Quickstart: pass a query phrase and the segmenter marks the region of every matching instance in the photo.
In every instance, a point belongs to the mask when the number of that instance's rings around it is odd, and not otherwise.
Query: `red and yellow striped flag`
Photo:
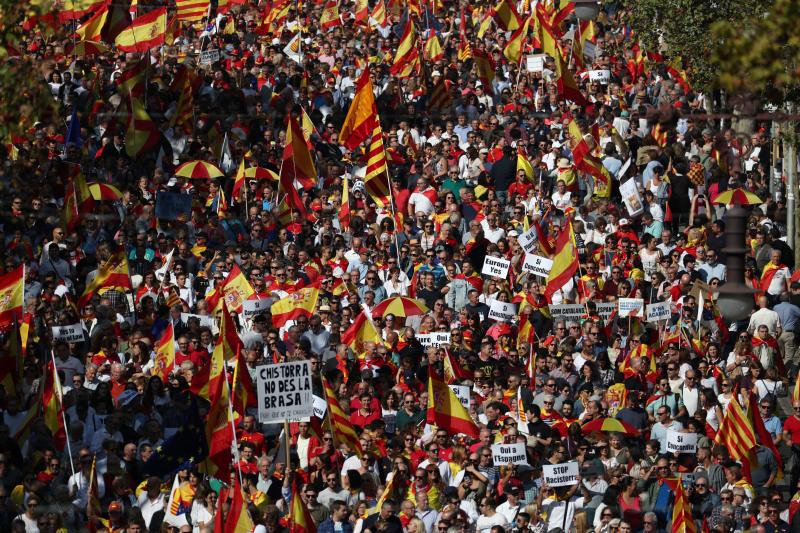
[[[234,480],[233,487],[229,490],[233,491],[233,495],[225,521],[224,531],[228,533],[249,533],[253,530],[255,526],[249,514],[248,507],[243,495],[242,488],[239,483],[238,477],[234,476]]]
[[[127,154],[132,158],[137,158],[155,149],[158,145],[161,139],[161,133],[157,126],[152,120],[146,110],[142,98],[131,95],[128,101],[128,109],[129,115],[125,135],[125,149]]]
[[[427,61],[432,62],[438,61],[444,57],[444,52],[441,44],[435,31],[432,29],[430,35],[426,41],[424,47],[424,56]]]
[[[368,342],[382,343],[381,337],[373,323],[363,310],[357,316],[354,321],[346,331],[341,336],[341,342],[349,346],[360,360],[365,352],[365,344]]]
[[[419,53],[416,46],[417,37],[414,23],[410,17],[406,23],[403,34],[399,43],[390,72],[394,75],[400,78],[405,78],[410,76],[419,70]]]
[[[48,363],[42,393],[42,400],[44,417],[45,423],[50,430],[53,436],[53,442],[57,450],[63,451],[67,438],[64,423],[61,385],[53,358]]]
[[[367,166],[364,181],[366,191],[379,207],[386,207],[390,205],[390,197],[391,191],[389,181],[387,158],[383,140],[382,130],[379,123],[374,128],[367,156]]]
[[[387,14],[385,4],[383,0],[378,0],[372,10],[371,15],[372,19],[376,22],[378,26],[382,27],[387,24]]]
[[[342,179],[343,189],[341,203],[338,215],[341,230],[343,231],[347,228],[349,228],[350,220],[350,210],[349,187],[349,181],[345,175]]]
[[[740,461],[747,460],[751,449],[756,446],[756,439],[754,429],[743,411],[738,399],[738,395],[734,395],[726,411],[714,440],[715,442],[724,446],[728,449],[731,458]]]
[[[323,29],[328,29],[336,26],[341,25],[341,18],[339,14],[338,1],[336,0],[331,0],[325,4],[320,19],[320,24]]]
[[[341,144],[352,151],[365,141],[371,137],[378,123],[377,110],[374,97],[374,92],[368,66],[363,71],[356,83],[356,92],[341,128],[339,139]]]
[[[176,8],[176,19],[190,22],[202,20],[209,13],[209,0],[175,0]]]
[[[565,285],[575,273],[579,266],[579,261],[571,221],[567,221],[567,227],[562,230],[556,241],[556,246],[552,269],[547,278],[545,291],[545,295],[549,300],[555,292]]]
[[[241,344],[238,348],[232,382],[232,403],[236,425],[238,425],[238,420],[245,416],[247,407],[256,407],[257,405],[255,390],[251,377],[242,353]]]
[[[115,43],[118,49],[125,52],[146,52],[152,48],[164,44],[167,26],[167,13],[166,8],[160,8],[139,17],[127,28],[121,32],[116,38]]]
[[[675,496],[672,517],[672,533],[697,533],[696,525],[692,516],[691,506],[682,486],[682,483],[679,479],[674,488]]]
[[[128,291],[132,288],[129,274],[127,258],[124,251],[118,251],[113,254],[99,269],[94,279],[89,283],[78,301],[78,308],[81,309],[87,305],[95,294],[101,295],[110,290]]]
[[[512,31],[519,29],[522,25],[522,20],[513,3],[509,0],[500,0],[494,9],[494,19],[500,29],[504,31]]]
[[[591,153],[591,149],[588,144],[575,120],[569,122],[569,134],[573,139],[574,145],[572,149],[575,166],[577,169],[592,176],[594,180],[594,195],[601,197],[606,197],[610,196],[611,190],[611,176],[608,171],[599,159]]]
[[[495,77],[495,65],[493,59],[487,52],[475,49],[472,53],[477,75],[483,87],[484,91],[488,94],[493,94],[493,81]]]
[[[104,6],[87,20],[78,27],[75,32],[81,41],[88,41],[99,42],[103,40],[101,34],[104,26],[105,26],[109,11],[107,6]]]
[[[154,346],[155,357],[154,360],[153,375],[158,376],[165,384],[169,374],[173,371],[175,360],[175,346],[174,329],[171,321],[163,332],[162,336]]]
[[[356,453],[359,457],[363,456],[363,450],[359,439],[353,427],[348,415],[344,412],[335,394],[334,390],[326,378],[323,376],[322,381],[328,407],[329,418],[333,437],[336,442],[340,444],[343,443],[352,451]]]
[[[300,493],[301,488],[299,485],[297,478],[294,478],[292,485],[291,507],[288,519],[288,527],[289,533],[316,533],[316,527],[312,517],[308,508],[302,499]]]
[[[459,400],[445,382],[438,376],[433,368],[429,366],[427,418],[427,422],[447,431],[452,434],[462,433],[477,438],[479,434],[479,429]]]

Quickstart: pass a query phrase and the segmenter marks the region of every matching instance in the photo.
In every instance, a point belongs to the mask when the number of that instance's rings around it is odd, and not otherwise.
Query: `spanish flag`
[[[524,171],[528,179],[533,179],[534,175],[534,170],[529,160],[522,153],[518,153],[517,158],[517,165],[516,167],[517,171],[522,170]]]
[[[301,488],[298,484],[297,478],[295,478],[292,483],[291,507],[288,519],[288,525],[289,533],[316,533],[316,527],[312,517],[308,508],[302,499],[300,493]]]
[[[430,35],[426,41],[424,47],[424,55],[425,59],[431,62],[436,62],[444,57],[444,52],[437,36],[435,30],[431,30]]]
[[[127,28],[120,33],[116,38],[115,43],[118,49],[124,52],[138,52],[142,53],[160,45],[164,44],[167,26],[167,12],[166,8],[160,8],[139,17]]]
[[[55,363],[54,357],[48,363],[42,393],[43,410],[45,423],[50,430],[53,436],[53,442],[57,450],[63,451],[67,439],[64,423],[62,398],[61,393],[61,386]]]
[[[692,514],[691,505],[685,493],[681,482],[677,482],[674,489],[675,496],[672,517],[672,533],[696,533],[697,529]]]
[[[68,180],[65,190],[64,211],[64,224],[67,230],[71,231],[78,227],[80,223],[82,213],[87,213],[92,211],[94,204],[94,200],[90,192],[84,176],[80,172],[72,178]]]
[[[347,228],[349,228],[350,220],[350,210],[349,187],[349,181],[345,175],[342,178],[343,189],[340,208],[339,210],[338,217],[340,225],[340,230],[343,231]]]
[[[595,179],[594,192],[596,196],[606,198],[610,196],[611,190],[611,176],[600,160],[591,153],[591,150],[575,120],[569,122],[569,133],[575,143],[572,149],[573,156],[576,168],[581,171],[591,175]]]
[[[158,376],[165,383],[167,378],[174,368],[175,358],[175,344],[174,329],[171,321],[164,331],[161,337],[154,347],[155,356],[154,361],[153,375]]]
[[[295,189],[294,180],[298,181],[304,188],[311,189],[316,185],[317,173],[305,134],[298,120],[291,116],[287,125],[282,165],[280,171],[280,185],[285,192],[290,188]]]
[[[761,290],[765,292],[769,289],[773,279],[777,272],[786,267],[782,264],[777,265],[770,261],[764,267],[761,278],[760,283]]]
[[[475,438],[479,437],[479,429],[459,400],[445,382],[438,376],[433,368],[429,364],[427,419],[428,424],[434,425],[453,434],[462,433]]]
[[[323,376],[322,381],[328,407],[329,419],[334,441],[338,444],[345,444],[352,451],[356,453],[359,457],[363,456],[363,451],[359,438],[354,429],[349,417],[343,410],[329,381]]]
[[[255,293],[252,287],[241,271],[237,264],[234,264],[222,285],[220,295],[223,299],[228,310],[238,313],[242,313],[242,302],[248,299]]]
[[[320,19],[320,24],[323,29],[328,29],[336,26],[341,25],[341,19],[339,13],[338,4],[338,0],[331,0],[325,4]]]
[[[778,471],[777,475],[778,479],[782,479],[784,474],[783,463],[781,455],[777,449],[770,434],[765,427],[763,418],[758,409],[759,402],[752,390],[749,393],[747,413],[747,418],[754,430],[754,433],[762,446],[769,448],[773,455],[778,466]],[[752,450],[749,457],[751,471],[759,466],[755,454],[755,450]]]
[[[457,382],[457,380],[465,379],[469,379],[470,377],[469,373],[462,368],[456,360],[451,351],[445,348],[445,356],[443,359],[443,364],[444,378],[449,385]]]
[[[419,64],[419,54],[416,45],[416,33],[415,26],[411,18],[408,18],[395,55],[393,63],[389,71],[397,77],[404,78],[411,76],[416,71]]]
[[[341,335],[341,343],[348,345],[359,358],[365,353],[364,345],[368,342],[383,343],[382,339],[379,333],[376,329],[371,319],[367,316],[365,311],[362,311],[346,331]]]
[[[301,316],[309,317],[315,312],[319,295],[319,289],[312,287],[305,287],[279,300],[272,304],[271,309],[273,326],[279,328],[283,326],[290,320],[295,320]]]
[[[137,158],[155,149],[158,145],[161,139],[161,132],[152,120],[146,110],[142,98],[131,95],[128,101],[128,107],[129,115],[125,135],[125,149],[127,154],[132,158]]]
[[[521,59],[523,49],[524,49],[528,34],[530,21],[530,17],[527,17],[522,27],[516,30],[512,35],[504,49],[504,56],[510,61],[514,63],[519,63]]]
[[[257,404],[254,385],[242,353],[242,346],[237,347],[236,361],[233,374],[232,387],[232,396],[231,400],[235,419],[243,418],[248,407],[256,407]]]
[[[494,9],[494,19],[500,29],[504,31],[512,31],[519,29],[522,25],[521,18],[514,5],[510,0],[500,0]]]
[[[365,141],[371,137],[378,122],[377,110],[375,102],[373,87],[368,66],[363,71],[356,83],[356,92],[341,128],[339,139],[341,144],[350,150],[354,150]]]
[[[107,5],[103,7],[87,20],[74,31],[81,41],[88,41],[99,42],[103,40],[101,34],[106,22],[109,13]]]
[[[482,51],[477,49],[473,51],[473,58],[477,75],[483,86],[484,91],[488,94],[493,94],[493,86],[492,84],[495,77],[495,65],[491,56],[484,51]]]
[[[545,290],[545,296],[549,300],[555,292],[565,285],[572,277],[579,267],[579,261],[577,249],[575,242],[571,221],[567,221],[567,227],[562,229],[556,240],[555,254],[553,258],[553,265],[550,273],[547,278],[547,282]]]
[[[99,269],[94,279],[88,284],[78,302],[78,308],[81,309],[89,303],[95,294],[101,295],[110,290],[127,291],[132,289],[129,273],[127,259],[124,251],[120,251],[114,253]]]
[[[10,329],[20,324],[23,320],[24,294],[24,277],[25,279],[24,264],[0,277],[0,331]]]

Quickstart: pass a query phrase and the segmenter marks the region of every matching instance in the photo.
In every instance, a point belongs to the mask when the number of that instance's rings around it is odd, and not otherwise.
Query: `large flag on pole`
[[[756,436],[752,425],[747,418],[740,404],[736,393],[729,404],[719,428],[715,437],[715,442],[727,448],[731,458],[743,462],[748,459],[749,454],[756,444]]]
[[[0,331],[7,330],[23,322],[24,296],[24,265],[21,265],[0,277]]]
[[[116,38],[115,43],[118,49],[124,52],[146,52],[150,49],[164,44],[167,26],[167,12],[166,8],[159,8],[139,17],[127,28],[120,33]]]
[[[445,382],[438,376],[433,368],[429,364],[428,369],[428,390],[427,423],[446,430],[452,434],[462,433],[477,438],[479,434],[479,429],[459,400]]]
[[[99,269],[94,279],[88,284],[78,302],[78,308],[82,309],[85,305],[89,303],[95,294],[101,295],[110,290],[129,291],[132,287],[129,275],[127,259],[124,251],[119,251],[114,253]]]
[[[553,258],[553,265],[550,273],[547,278],[547,284],[545,290],[545,295],[549,300],[554,293],[562,287],[570,280],[577,270],[579,266],[579,260],[571,222],[567,222],[567,227],[563,229],[557,238],[556,245],[555,254]]]
[[[336,443],[340,444],[344,443],[350,450],[356,453],[359,457],[363,456],[363,452],[359,438],[354,429],[349,417],[343,410],[337,398],[333,388],[326,378],[323,376],[322,381],[328,407],[328,413],[333,437]]]
[[[312,287],[306,287],[288,295],[272,304],[271,308],[272,318],[272,323],[274,327],[281,327],[290,320],[296,320],[299,316],[310,317],[315,312],[319,295],[319,289]]]
[[[159,377],[163,383],[166,383],[167,378],[174,368],[175,358],[175,341],[173,323],[169,322],[160,339],[154,346],[155,356],[154,360],[153,375]]]
[[[356,91],[342,126],[339,137],[340,143],[352,151],[373,135],[376,126],[379,125],[373,87],[370,75],[369,67],[365,67],[356,83]]]
[[[65,446],[67,437],[64,423],[62,394],[60,381],[53,358],[47,364],[42,393],[42,400],[45,423],[50,430],[53,436],[53,442],[57,450],[63,451]]]

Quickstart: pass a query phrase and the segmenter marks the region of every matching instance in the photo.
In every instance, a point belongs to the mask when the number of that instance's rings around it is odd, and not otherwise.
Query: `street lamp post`
[[[600,11],[600,2],[597,0],[572,0],[575,5],[574,12],[577,18],[581,20],[592,20],[596,19]]]
[[[744,267],[747,250],[745,246],[745,240],[747,213],[741,206],[735,205],[726,213],[726,247],[722,250],[726,255],[726,282],[719,288],[717,304],[723,319],[732,322],[740,321],[748,317],[753,308],[753,296],[755,291],[744,283]]]

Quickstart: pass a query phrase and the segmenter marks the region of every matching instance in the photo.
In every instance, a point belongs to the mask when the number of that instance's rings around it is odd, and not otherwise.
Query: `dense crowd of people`
[[[382,533],[637,532],[693,531],[675,520],[684,504],[696,531],[773,533],[799,530],[800,402],[793,394],[800,361],[797,339],[800,291],[782,181],[770,184],[778,153],[765,122],[744,133],[729,122],[708,118],[719,96],[696,90],[684,70],[639,43],[622,2],[608,2],[588,27],[566,2],[501,2],[496,5],[435,2],[337,2],[339,18],[330,19],[331,2],[212,2],[206,18],[169,25],[170,40],[138,55],[109,48],[78,56],[72,32],[100,8],[54,29],[34,24],[22,28],[19,52],[41,63],[57,112],[10,139],[2,158],[2,271],[24,265],[26,333],[20,350],[20,323],[4,334],[0,434],[0,528],[4,531],[226,531],[238,489],[256,532]],[[237,414],[231,480],[209,476],[206,461],[187,452],[173,469],[152,466],[193,418],[211,408],[192,385],[210,363],[220,328],[219,288],[237,268],[252,289],[251,299],[279,302],[308,287],[318,288],[316,308],[276,327],[270,313],[232,313],[252,381],[258,366],[309,359],[315,395],[325,399],[322,376],[330,383],[365,452],[360,456],[340,439],[338,426],[314,418],[283,425],[259,423],[257,406]],[[726,203],[715,200],[739,187],[758,198],[747,208],[745,283],[753,289],[753,313],[738,323],[719,315],[715,294],[726,281]],[[347,148],[339,135],[366,68],[372,84],[389,173],[370,176],[370,142]],[[479,430],[472,436],[429,424],[429,376],[447,378],[469,392],[464,406]],[[302,124],[316,174],[289,191],[279,183],[290,119]],[[66,436],[61,445],[41,412],[47,364],[52,361],[59,376]],[[114,287],[81,297],[111,258],[126,257],[131,290]],[[743,459],[719,432],[732,412],[748,419],[754,436]],[[408,76],[394,67],[411,20],[416,26],[419,63]],[[559,279],[522,267],[531,255],[579,265]],[[565,56],[529,65],[527,56],[542,53],[542,12]],[[224,177],[191,180],[174,174],[181,164],[198,160],[222,167]],[[509,11],[529,29],[518,61],[508,60]],[[570,485],[552,486],[545,481],[547,466],[575,462],[580,470]],[[163,380],[155,351],[169,327],[175,342],[174,366]],[[347,333],[362,314],[368,315],[379,337],[355,344]],[[498,444],[524,443],[525,459],[512,465],[495,463]],[[422,311],[371,313],[376,306],[396,296],[410,297]],[[84,341],[56,340],[54,326],[83,325]],[[509,261],[504,277],[484,274],[486,257]],[[665,319],[649,323],[643,309],[666,301]],[[676,432],[696,443],[687,454],[671,451]],[[159,203],[178,196],[192,209],[176,213]],[[233,189],[245,167],[269,170],[268,179],[255,174]],[[130,156],[148,126],[157,142]],[[376,200],[374,179],[383,179],[391,201]],[[618,300],[641,302],[640,312],[626,317]],[[496,302],[516,304],[513,318],[496,313]],[[94,192],[102,183],[117,188],[119,198]],[[314,524],[297,522],[297,498]],[[431,345],[429,333],[449,334],[449,343]],[[564,65],[576,83],[575,93],[566,93]],[[82,178],[96,200],[81,204]],[[130,8],[141,17],[161,1]]]

